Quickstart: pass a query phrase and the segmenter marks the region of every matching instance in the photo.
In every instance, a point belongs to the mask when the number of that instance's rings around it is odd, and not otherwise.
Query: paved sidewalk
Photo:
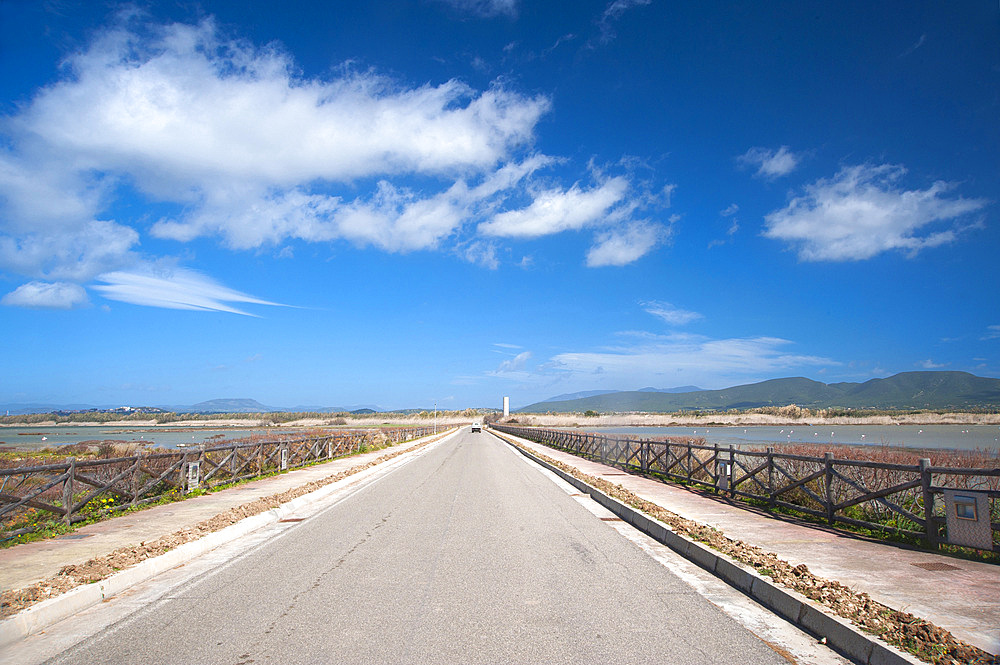
[[[960,559],[855,537],[825,528],[771,517],[729,501],[638,476],[529,441],[519,439],[527,448],[615,484],[682,517],[717,528],[728,536],[771,552],[794,565],[805,564],[815,574],[867,593],[874,599],[892,608],[909,612],[949,630],[958,638],[993,654],[1000,654],[1000,566]]]
[[[411,447],[422,440],[405,442],[388,448],[343,458],[254,481],[232,488],[124,515],[80,528],[69,534],[56,538],[24,544],[0,550],[0,591],[20,589],[55,575],[65,566],[81,564],[95,557],[109,554],[118,548],[150,541],[194,525],[229,509],[257,499],[286,491],[334,475],[349,468],[367,463],[383,455]]]

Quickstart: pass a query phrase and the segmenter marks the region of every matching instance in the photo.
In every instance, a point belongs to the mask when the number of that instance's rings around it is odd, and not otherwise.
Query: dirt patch
[[[406,453],[416,450],[442,438],[444,434],[401,450],[385,454],[367,463],[357,465],[325,478],[279,493],[258,499],[229,509],[197,524],[151,541],[120,548],[107,555],[94,558],[82,564],[65,566],[56,576],[21,589],[4,591],[0,596],[0,619],[7,618],[41,601],[57,596],[78,586],[99,581],[150,558],[156,557],[187,543],[234,524],[242,520],[278,507],[287,502]]]
[[[731,539],[716,529],[681,517],[611,482],[585,474],[577,469],[522,446],[518,442],[492,431],[507,441],[596,488],[608,495],[663,522],[676,532],[703,543],[769,577],[777,583],[829,608],[835,614],[850,621],[862,630],[935,665],[971,664],[998,665],[1000,658],[957,639],[948,631],[911,614],[895,610],[870,598],[868,594],[856,591],[838,582],[816,576],[803,564],[793,566],[776,555],[755,546]]]

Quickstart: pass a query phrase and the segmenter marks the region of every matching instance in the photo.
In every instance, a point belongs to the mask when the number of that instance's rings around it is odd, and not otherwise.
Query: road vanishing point
[[[743,663],[786,664],[790,662],[843,663],[841,658],[688,562],[671,560],[669,550],[655,544],[490,433],[464,430],[386,464],[379,473],[304,510],[301,516],[268,526],[32,636],[0,662],[109,663],[240,665],[346,663]]]

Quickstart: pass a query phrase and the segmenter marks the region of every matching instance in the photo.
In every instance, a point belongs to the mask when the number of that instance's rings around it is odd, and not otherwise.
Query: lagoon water
[[[725,446],[763,445],[787,443],[802,443],[854,445],[885,445],[916,449],[988,450],[1000,452],[1000,425],[926,425],[920,426],[900,425],[896,426],[842,425],[809,426],[804,424],[780,427],[747,426],[685,427],[581,427],[576,429],[607,434],[626,434],[654,437],[704,437],[709,446],[716,443]]]
[[[295,435],[297,430],[230,427],[226,428],[160,427],[121,426],[123,425],[96,426],[0,427],[0,448],[11,447],[26,449],[40,449],[82,442],[97,443],[104,441],[123,441],[147,444],[151,447],[176,448],[178,444],[198,445],[203,443],[209,445],[250,436],[277,433]]]

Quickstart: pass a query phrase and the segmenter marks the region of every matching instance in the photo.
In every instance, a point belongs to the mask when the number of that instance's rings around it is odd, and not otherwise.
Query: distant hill
[[[565,401],[609,394],[624,392],[616,390],[594,390],[590,391],[583,391],[574,393],[564,394],[548,398],[545,402]],[[702,390],[696,386],[681,386],[683,387],[667,388],[664,389],[649,387],[639,389],[637,392],[676,393],[684,393]]]
[[[801,377],[776,379],[718,390],[700,390],[678,393],[635,391],[622,391],[566,400],[548,400],[517,409],[519,413],[580,412],[591,410],[602,412],[670,412],[688,410],[722,410],[794,405],[810,408],[932,409],[987,407],[1000,407],[1000,379],[979,377],[965,372],[945,371],[903,372],[885,379],[875,379],[862,383],[842,383],[826,384]]]
[[[690,385],[692,386],[685,386],[670,388],[658,388],[648,387],[639,389],[638,392],[648,392],[671,393],[684,393],[701,391],[702,389],[696,386]]]
[[[198,403],[186,408],[186,411],[193,413],[260,413],[273,412],[282,410],[266,406],[253,399],[242,398],[214,399]]]

